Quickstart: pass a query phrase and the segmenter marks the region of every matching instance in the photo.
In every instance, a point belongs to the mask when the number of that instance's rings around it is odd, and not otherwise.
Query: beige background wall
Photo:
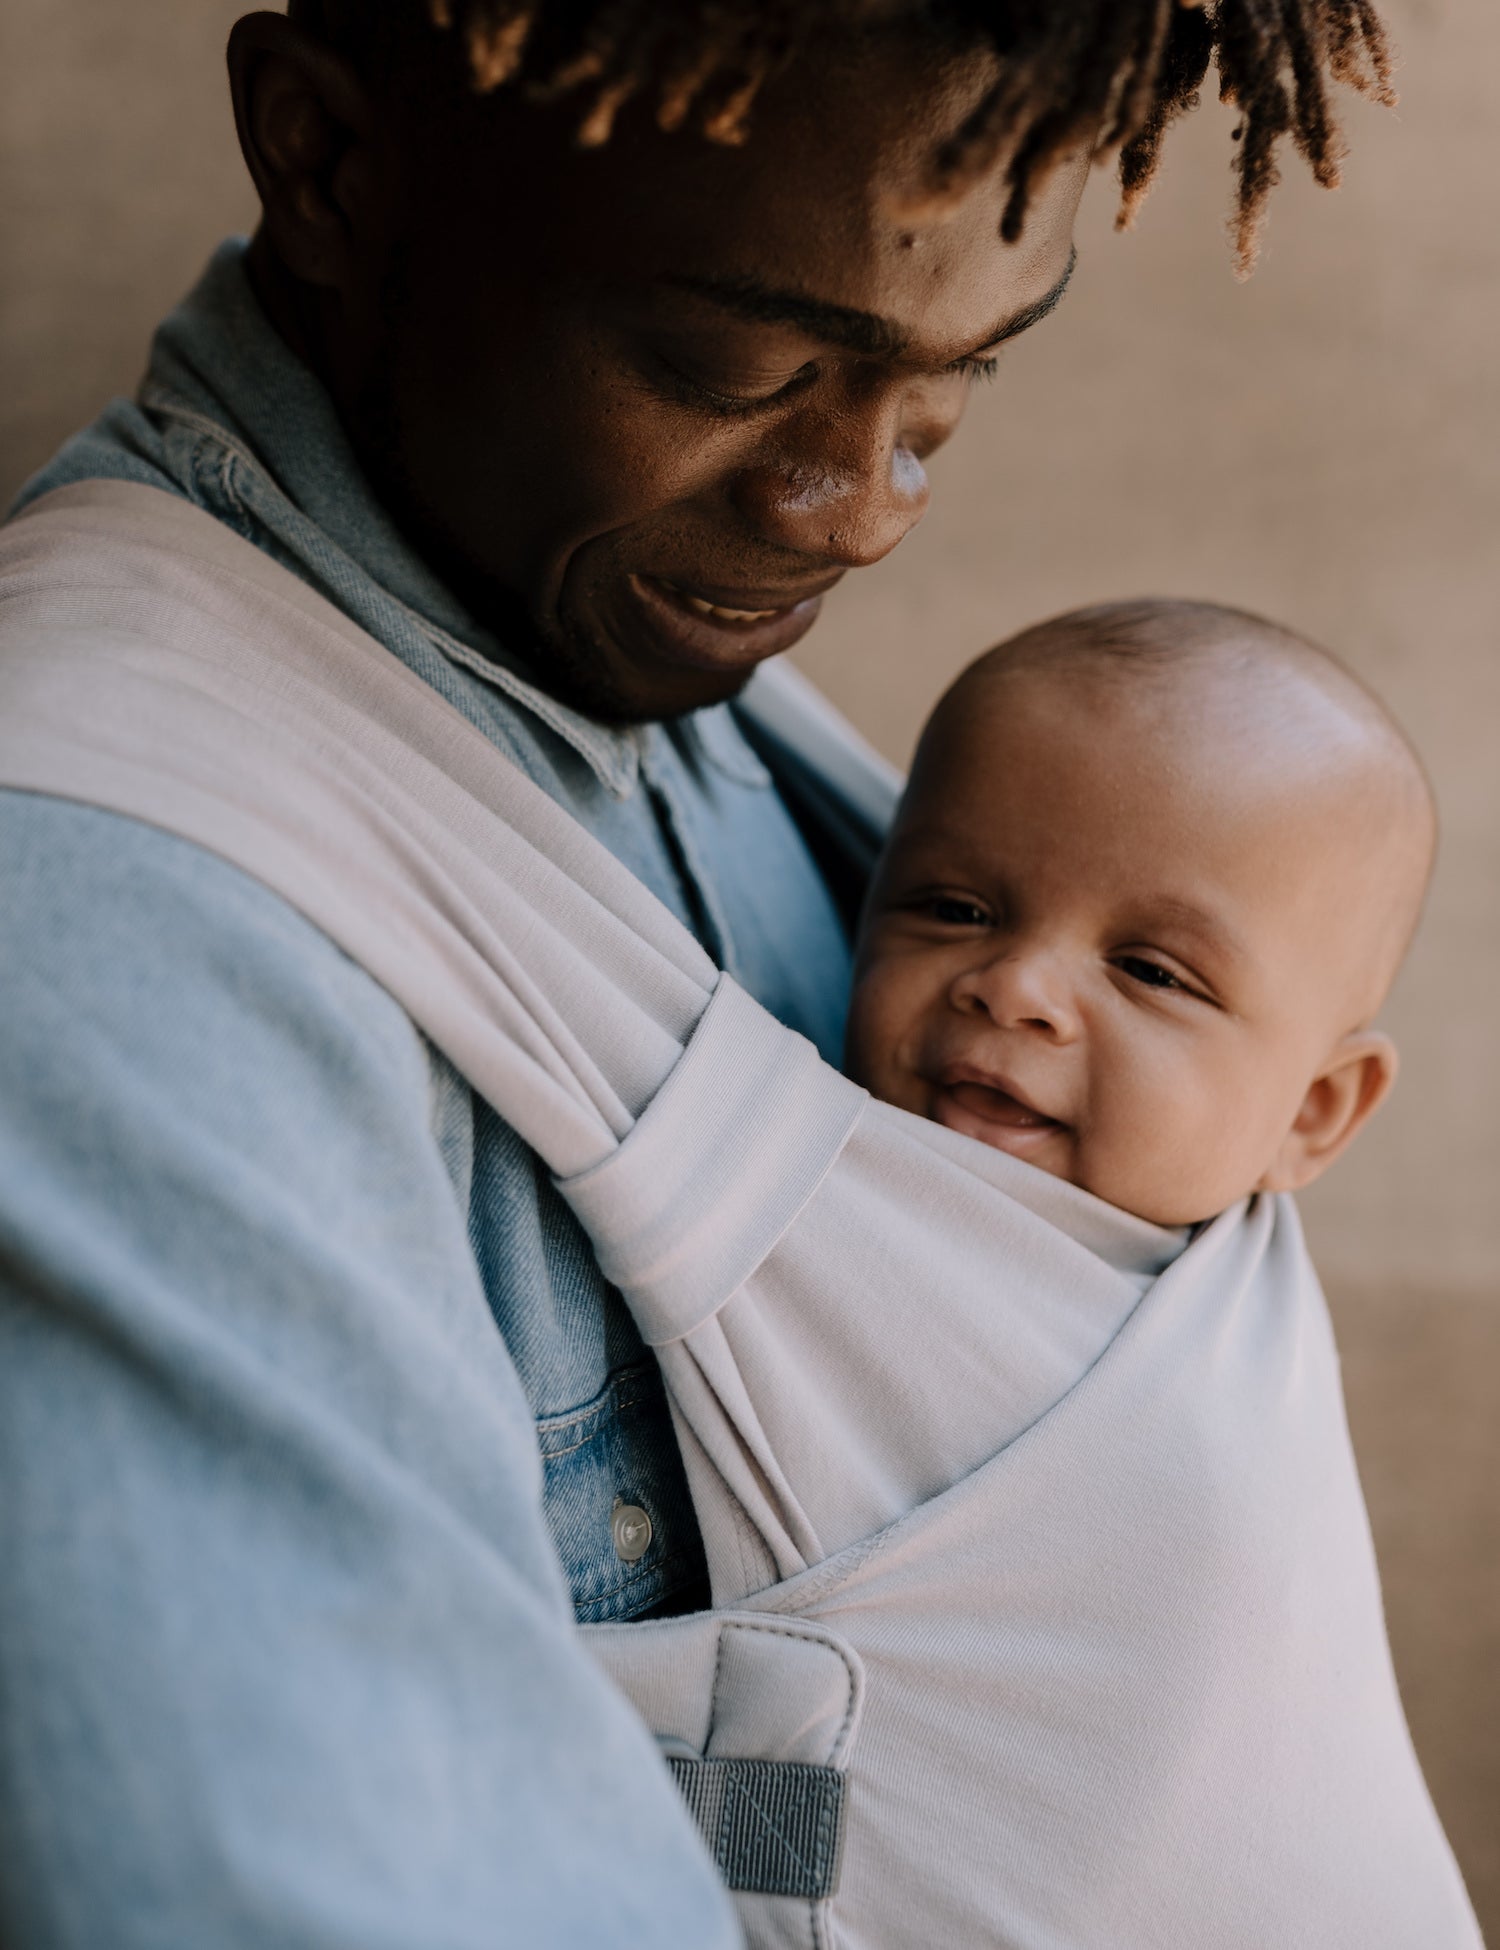
[[[1387,1016],[1407,1059],[1399,1095],[1355,1153],[1305,1203],[1345,1348],[1352,1416],[1385,1572],[1394,1641],[1419,1748],[1492,1935],[1500,1942],[1500,1119],[1500,1038],[1492,1006],[1500,933],[1500,442],[1500,227],[1495,216],[1500,15],[1480,0],[1391,0],[1386,10],[1405,52],[1401,108],[1394,116],[1351,103],[1348,183],[1335,197],[1314,191],[1290,163],[1256,280],[1236,287],[1221,236],[1229,150],[1225,112],[1210,106],[1171,140],[1165,175],[1133,237],[1112,236],[1109,183],[1098,180],[1083,213],[1077,283],[1058,316],[1016,347],[936,470],[935,510],[894,558],[842,589],[800,660],[886,751],[903,759],[929,703],[968,656],[1026,620],[1085,600],[1157,590],[1240,602],[1285,618],[1341,650],[1386,693],[1428,757],[1444,810],[1445,846],[1426,928]],[[222,37],[239,6],[200,0],[0,0],[0,500],[110,393],[134,382],[150,325],[188,282],[212,242],[252,213],[222,84]]]

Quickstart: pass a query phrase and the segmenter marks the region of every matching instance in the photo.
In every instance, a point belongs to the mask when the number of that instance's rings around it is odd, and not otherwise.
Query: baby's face
[[[1183,726],[1180,713],[1096,683],[1071,684],[1030,671],[982,684],[927,742],[865,917],[851,1013],[848,1069],[878,1096],[1056,1174],[1137,1215],[1171,1226],[1204,1220],[1267,1180],[1316,1074],[1344,1033],[1361,957],[1375,954],[1359,850],[1359,812],[1346,791],[1320,793],[1303,753],[1291,769],[1246,748],[1232,720]]]

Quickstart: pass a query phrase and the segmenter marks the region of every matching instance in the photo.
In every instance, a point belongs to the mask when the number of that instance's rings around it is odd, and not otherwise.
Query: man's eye
[[[988,927],[991,918],[987,909],[977,903],[959,896],[935,895],[926,902],[926,910],[932,919],[945,926],[964,927]]]
[[[786,377],[767,376],[761,379],[736,379],[716,373],[712,377],[679,364],[669,364],[668,370],[673,389],[687,401],[727,416],[751,412],[789,397],[817,376],[817,367],[809,362]]]
[[[1160,964],[1143,957],[1130,955],[1117,958],[1116,965],[1121,971],[1145,986],[1161,989],[1178,989],[1188,993],[1186,985],[1172,972]]]

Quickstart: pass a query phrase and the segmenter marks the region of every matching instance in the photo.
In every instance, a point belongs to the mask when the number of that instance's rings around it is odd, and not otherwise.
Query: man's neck
[[[244,254],[244,266],[252,291],[270,323],[291,352],[327,387],[327,368],[315,294],[288,273],[262,227],[255,232]]]

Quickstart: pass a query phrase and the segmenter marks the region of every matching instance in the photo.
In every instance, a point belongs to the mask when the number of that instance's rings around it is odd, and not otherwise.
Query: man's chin
[[[565,590],[555,629],[541,635],[550,685],[580,708],[609,722],[626,723],[669,719],[730,700],[741,692],[759,665],[787,650],[810,630],[822,607],[823,591],[771,609],[727,607],[717,594],[710,600],[662,578],[642,573],[615,573],[600,584],[592,579]]]
[[[668,720],[732,700],[743,690],[760,664],[785,645],[770,633],[702,631],[702,642],[692,637],[693,623],[685,630],[656,630],[650,605],[634,599],[629,587],[622,603],[562,608],[562,613],[539,619],[517,592],[490,584],[477,587],[472,581],[459,592],[484,628],[521,664],[528,679],[563,704],[601,723],[620,726]],[[800,626],[780,635],[799,638],[810,627],[820,605],[816,600],[801,606]]]
[[[510,653],[521,661],[530,680],[564,704],[602,723],[619,726],[673,719],[732,699],[744,689],[760,660],[685,663],[672,656],[670,646],[657,646],[638,626],[627,635],[590,619],[567,617],[542,624],[509,592],[487,605],[486,623]]]
[[[644,668],[624,658],[613,643],[571,632],[542,637],[533,628],[525,659],[536,683],[564,704],[602,723],[620,726],[673,719],[732,699],[744,689],[756,667],[711,670],[675,668],[666,664]]]
[[[659,685],[642,682],[610,643],[588,632],[540,624],[517,593],[491,585],[481,588],[471,585],[462,593],[477,621],[502,647],[508,660],[515,660],[527,680],[564,705],[601,723],[623,726],[677,716],[735,695],[745,682],[747,673],[717,687],[712,695],[704,695],[703,673],[683,673],[698,682],[685,686],[681,701]]]

